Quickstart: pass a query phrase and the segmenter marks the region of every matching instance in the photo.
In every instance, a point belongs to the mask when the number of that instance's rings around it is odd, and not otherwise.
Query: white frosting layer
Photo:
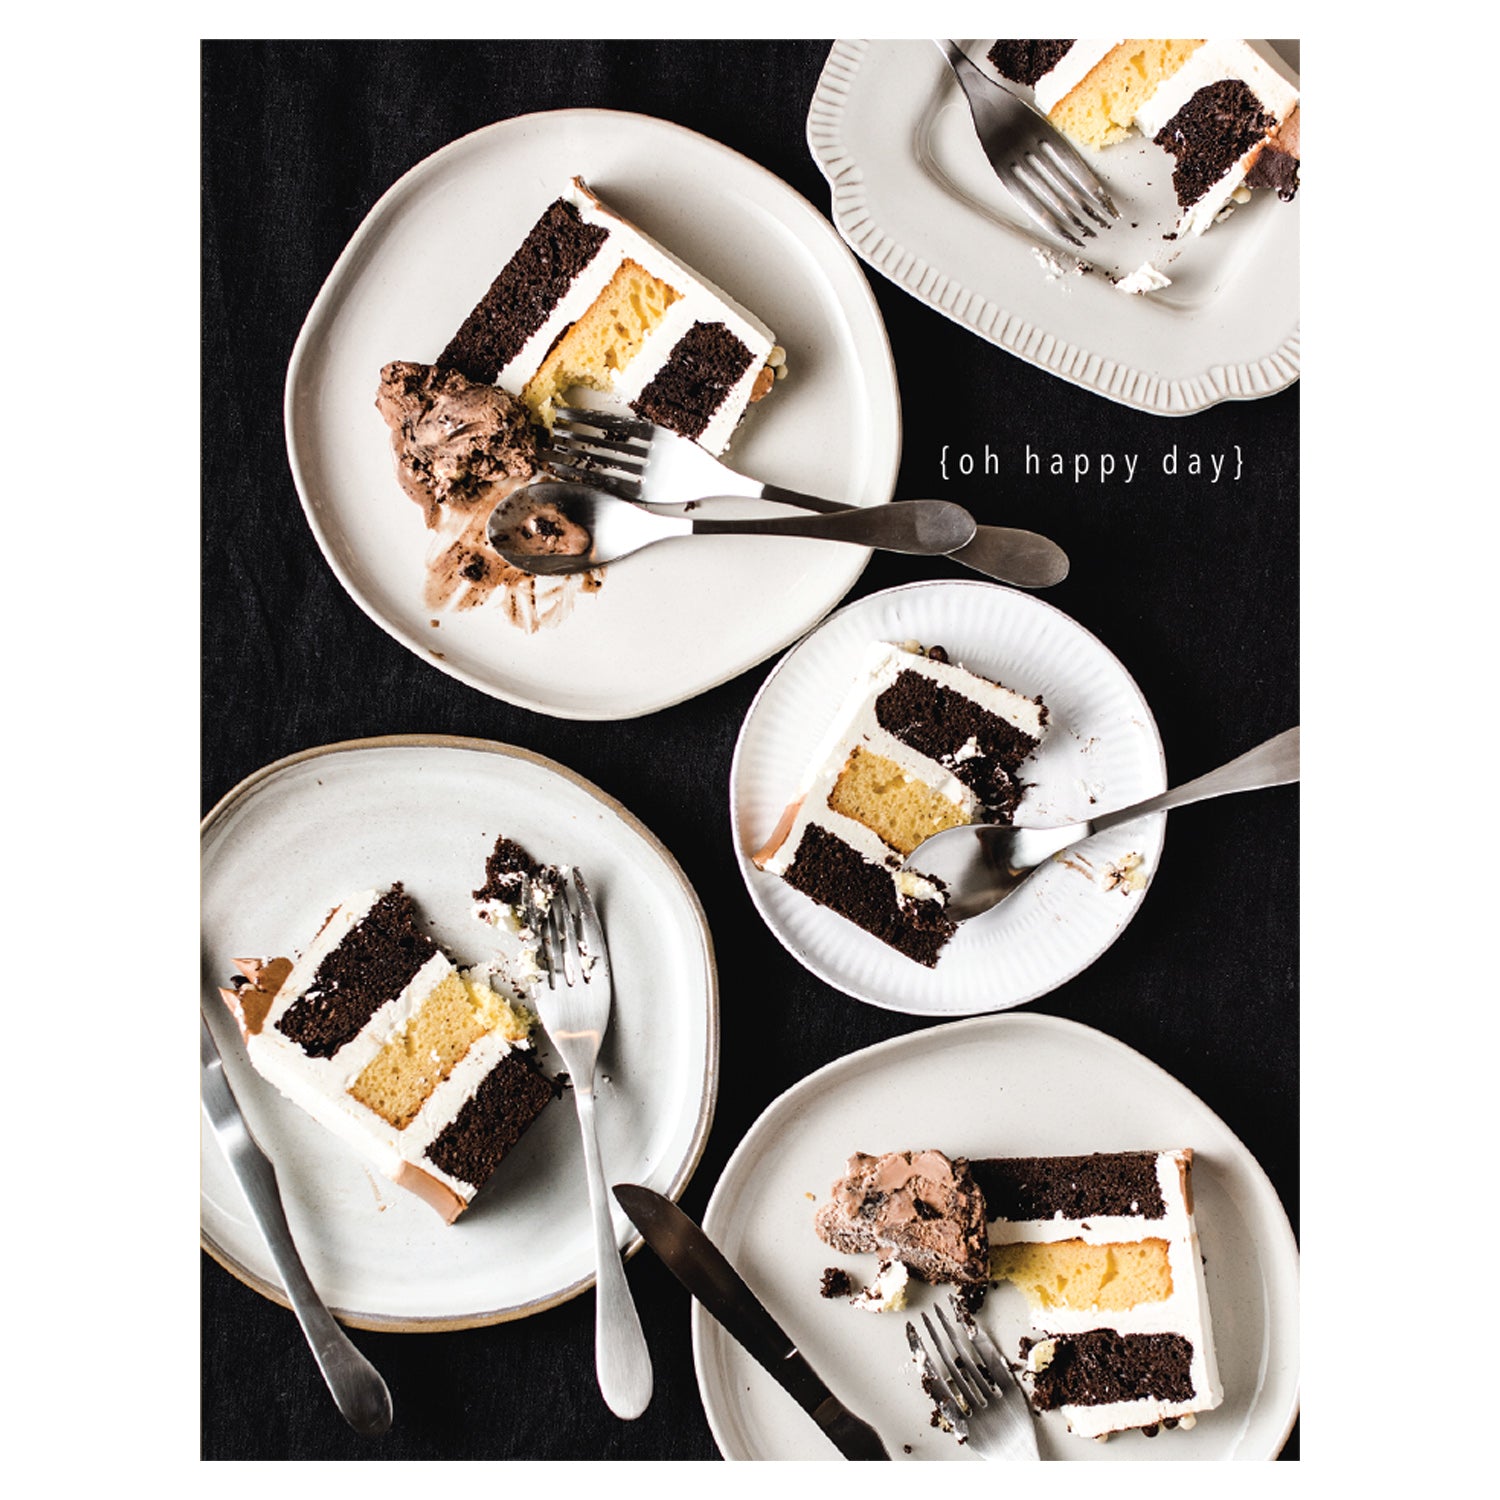
[[[784,839],[760,867],[780,876],[790,868],[806,828],[818,825],[858,851],[868,862],[888,869],[900,900],[941,899],[941,893],[931,882],[904,875],[886,862],[900,857],[866,826],[837,812],[828,805],[830,795],[852,752],[859,748],[891,760],[957,807],[967,822],[979,811],[974,793],[947,768],[888,733],[877,721],[875,699],[908,670],[962,694],[1036,739],[1043,733],[1042,709],[1033,701],[949,663],[941,663],[891,643],[873,642],[867,650],[855,680],[812,761],[808,778],[798,793],[800,804]],[[966,758],[978,753],[975,745]]]
[[[1039,78],[1034,88],[1035,101],[1038,108],[1049,114],[1056,105],[1084,80],[1089,72],[1107,57],[1114,48],[1121,45],[1124,39],[1080,39],[1075,41],[1054,67]]]
[[[756,378],[775,344],[774,335],[755,317],[633,225],[608,209],[576,177],[560,196],[576,206],[583,221],[606,228],[609,237],[576,278],[540,328],[500,372],[497,384],[517,397],[540,366],[557,338],[586,312],[627,258],[680,293],[658,326],[647,335],[634,359],[618,374],[612,394],[623,405],[634,400],[668,361],[679,339],[697,322],[724,324],[751,352],[750,365],[714,414],[698,442],[714,454],[723,451],[747,407]]]
[[[1215,1360],[1201,1251],[1185,1188],[1191,1156],[1187,1151],[1160,1152],[1154,1165],[1166,1213],[1161,1219],[1139,1216],[1017,1221],[994,1219],[988,1224],[989,1244],[1048,1243],[1077,1238],[1091,1244],[1125,1243],[1151,1239],[1166,1239],[1173,1291],[1167,1299],[1116,1312],[1059,1308],[1031,1308],[1032,1327],[1041,1335],[1066,1335],[1109,1326],[1121,1333],[1178,1333],[1191,1341],[1194,1350],[1191,1372],[1194,1397],[1181,1402],[1147,1400],[1062,1408],[1071,1432],[1090,1437],[1217,1407],[1224,1398]]]
[[[1280,125],[1299,101],[1295,77],[1285,62],[1268,46],[1245,40],[1208,40],[1139,107],[1134,123],[1151,141],[1201,88],[1225,78],[1240,79],[1248,85],[1260,101],[1263,109]],[[1229,205],[1258,154],[1259,144],[1244,153],[1202,197],[1184,210],[1176,231],[1180,234],[1202,234]]]
[[[366,915],[384,892],[373,889],[354,896],[336,908],[314,940],[300,956],[276,996],[260,1030],[246,1038],[251,1063],[280,1092],[394,1179],[407,1163],[442,1181],[466,1202],[474,1196],[475,1186],[451,1177],[426,1158],[426,1152],[502,1057],[515,1047],[498,1028],[474,1043],[426,1100],[421,1110],[405,1129],[398,1129],[347,1091],[387,1042],[405,1027],[434,988],[456,970],[441,950],[432,955],[398,996],[382,1005],[358,1034],[329,1058],[313,1057],[279,1031],[279,1022],[308,989],[321,963]]]

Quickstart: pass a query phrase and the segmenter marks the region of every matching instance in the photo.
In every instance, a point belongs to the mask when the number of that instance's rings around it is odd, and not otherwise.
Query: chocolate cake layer
[[[984,1197],[990,1220],[1084,1219],[1090,1217],[1136,1216],[1146,1219],[1162,1219],[1166,1212],[1157,1175],[1156,1154],[1149,1152],[975,1160],[971,1167]]]
[[[670,356],[632,404],[637,414],[690,438],[698,439],[730,392],[749,367],[753,357],[750,350],[723,323],[695,323],[674,347]]]
[[[1023,1338],[1020,1348],[1023,1360],[1034,1345],[1051,1343],[1051,1359],[1033,1374],[1032,1401],[1043,1412],[1065,1405],[1094,1406],[1142,1400],[1185,1403],[1195,1396],[1192,1374],[1193,1347],[1191,1341],[1177,1333],[1123,1334],[1108,1328],[1045,1339]]]
[[[876,699],[875,712],[879,725],[902,742],[939,763],[970,788],[988,808],[1010,812],[1020,797],[1013,773],[1040,741],[964,696],[915,672],[905,671]]]
[[[593,259],[609,235],[604,227],[584,222],[575,206],[559,198],[545,211],[439,357],[437,365],[458,370],[471,380],[489,385],[541,327],[583,268]]]
[[[382,1005],[397,997],[438,949],[431,936],[417,928],[415,907],[399,882],[375,902],[366,915],[322,961],[301,998],[289,1007],[275,1027],[311,1057],[328,1058],[358,1034]]]
[[[543,876],[543,869],[520,844],[502,835],[486,860],[484,884],[472,894],[476,901],[494,900],[514,905],[521,899],[523,877],[528,877],[533,881],[540,881]]]
[[[945,916],[936,901],[915,900],[901,906],[890,872],[865,860],[857,851],[826,830],[814,825],[805,829],[794,860],[783,876],[790,884],[814,900],[849,918],[883,941],[925,966],[935,967],[942,947],[957,931],[956,922]]]
[[[448,1126],[443,1129],[426,1153],[429,1160],[457,1180],[480,1188],[554,1095],[554,1085],[532,1064],[514,1052],[496,1065]]]
[[[1153,139],[1176,157],[1172,180],[1178,203],[1184,208],[1200,200],[1277,122],[1265,112],[1253,90],[1240,78],[1227,78],[1199,88]]]
[[[996,41],[987,54],[988,59],[1004,77],[1032,88],[1044,74],[1053,68],[1073,45],[1073,40],[1015,39],[1001,39]]]

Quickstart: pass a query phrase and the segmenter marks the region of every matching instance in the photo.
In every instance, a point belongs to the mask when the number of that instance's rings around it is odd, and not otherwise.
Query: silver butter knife
[[[372,1437],[386,1432],[393,1418],[391,1396],[382,1377],[352,1343],[315,1291],[293,1241],[279,1192],[274,1167],[253,1138],[224,1072],[222,1059],[207,1022],[201,1011],[202,1110],[243,1192],[266,1243],[297,1318],[340,1413],[356,1431]]]
[[[828,1388],[719,1249],[677,1205],[655,1191],[639,1185],[623,1184],[615,1186],[614,1194],[651,1249],[712,1316],[753,1356],[811,1417],[847,1460],[889,1460],[889,1455],[874,1427],[851,1412]]]

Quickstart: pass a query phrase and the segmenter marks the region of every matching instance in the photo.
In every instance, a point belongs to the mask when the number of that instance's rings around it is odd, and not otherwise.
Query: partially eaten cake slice
[[[537,1065],[531,1045],[532,1016],[520,1003],[519,991],[501,992],[487,968],[459,972],[426,930],[413,901],[399,883],[352,896],[335,907],[298,959],[239,960],[240,975],[221,992],[241,1028],[250,1061],[262,1076],[401,1186],[417,1194],[451,1223],[462,1212],[556,1092]]]
[[[950,662],[942,649],[877,642],[870,646],[857,676],[798,792],[763,847],[751,856],[757,865],[921,964],[933,967],[957,926],[945,911],[946,895],[939,881],[899,867],[924,839],[940,831],[983,819],[1007,820],[1020,798],[1019,768],[1040,742],[1048,719],[1045,705]]]
[[[785,353],[765,324],[615,211],[576,177],[539,218],[436,361],[439,366],[521,397],[539,422],[550,429],[556,404],[571,388],[599,391],[646,418],[721,453],[750,405],[766,397],[785,368]]]

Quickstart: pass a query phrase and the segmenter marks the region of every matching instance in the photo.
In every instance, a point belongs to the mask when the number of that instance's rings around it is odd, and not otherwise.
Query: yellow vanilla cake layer
[[[1192,53],[1203,44],[1203,39],[1189,40],[1138,39],[1119,42],[1072,88],[1048,110],[1050,120],[1064,133],[1090,147],[1101,148],[1117,143],[1130,132],[1138,110],[1153,95],[1162,81],[1178,70]]]
[[[556,399],[573,386],[608,392],[613,389],[619,372],[625,370],[682,293],[629,258],[623,261],[588,310],[562,336],[522,392],[524,401],[550,430]]]
[[[404,1130],[475,1042],[497,1028],[509,1041],[520,1042],[526,1037],[527,1027],[503,998],[486,984],[472,983],[455,970],[447,972],[422,1001],[414,1015],[394,1032],[350,1086],[349,1093],[396,1128]]]
[[[895,761],[870,750],[854,748],[828,795],[827,807],[863,825],[896,851],[907,856],[932,834],[971,821],[963,806],[914,775],[910,770]]]
[[[1091,1244],[1077,1238],[1043,1244],[1019,1242],[990,1249],[990,1279],[1010,1282],[1021,1289],[1033,1308],[1115,1312],[1169,1299],[1174,1288],[1168,1240],[1157,1238],[1109,1244]]]

